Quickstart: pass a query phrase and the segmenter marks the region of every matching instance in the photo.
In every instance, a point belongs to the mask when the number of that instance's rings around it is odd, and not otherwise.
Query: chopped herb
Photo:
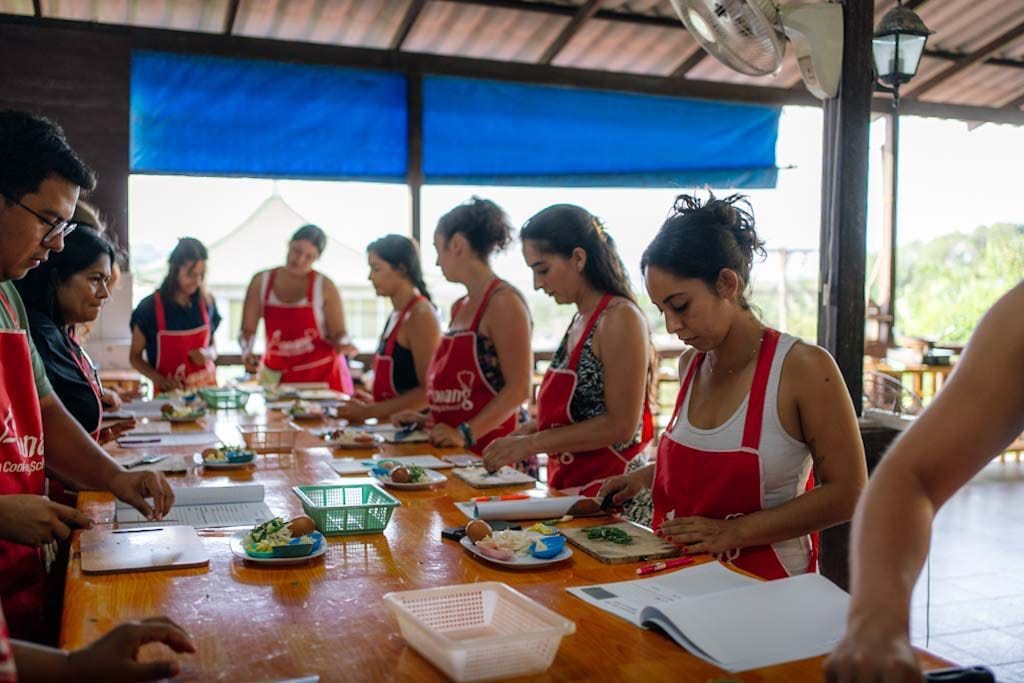
[[[598,540],[607,541],[622,545],[632,544],[634,540],[629,534],[622,529],[617,527],[593,527],[586,530],[587,536],[589,540]]]

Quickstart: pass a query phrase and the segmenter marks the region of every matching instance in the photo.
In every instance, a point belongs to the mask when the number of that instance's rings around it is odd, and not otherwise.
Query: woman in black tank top
[[[409,238],[399,235],[388,235],[371,243],[367,249],[371,280],[378,296],[389,297],[394,309],[383,329],[374,359],[371,392],[338,408],[337,416],[355,423],[372,418],[384,420],[398,412],[406,410],[421,410],[427,407],[425,376],[430,360],[439,344],[441,335],[440,325],[422,276],[417,244]]]

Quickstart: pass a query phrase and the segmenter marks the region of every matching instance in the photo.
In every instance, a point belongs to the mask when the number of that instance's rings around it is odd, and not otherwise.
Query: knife
[[[399,442],[409,437],[420,428],[417,423],[411,423],[406,425],[405,425],[394,433],[393,438],[393,442]]]
[[[126,469],[131,469],[139,466],[153,464],[157,463],[167,458],[167,455],[161,455],[157,456],[148,456],[122,465]]]

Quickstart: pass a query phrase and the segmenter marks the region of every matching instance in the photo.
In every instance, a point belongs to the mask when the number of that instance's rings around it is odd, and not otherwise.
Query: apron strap
[[[278,268],[275,268],[270,270],[267,276],[268,280],[266,288],[263,297],[263,306],[265,309],[268,304],[273,288]]]
[[[96,368],[92,363],[73,331],[70,331],[65,334],[65,339],[69,351],[77,366],[92,389],[98,400],[102,396],[101,386]]]
[[[21,323],[16,313],[14,308],[5,293],[0,288],[0,301],[6,310],[12,320],[13,324],[20,327]]]
[[[154,298],[157,329],[157,333],[165,331],[167,327],[166,322],[166,316],[164,304],[162,298],[161,292],[158,290],[155,294]]]
[[[425,298],[421,295],[413,298],[405,307],[401,312],[398,319],[387,340],[384,351],[384,355],[389,357],[393,355],[394,348],[397,343],[398,333],[404,319],[414,305]]]
[[[697,370],[700,366],[705,355],[703,352],[697,352],[690,364],[682,381],[680,387],[672,417],[666,427],[666,432],[671,432],[674,427],[683,404]]]
[[[494,290],[503,281],[496,277],[490,284],[484,294],[483,298],[474,315],[469,331],[476,333],[481,320]]]
[[[759,351],[759,356],[750,392],[742,442],[742,447],[754,450],[758,449],[760,442],[763,423],[763,416],[765,400],[772,366],[780,335],[778,331],[766,327]]]
[[[575,371],[577,366],[586,342],[589,338],[598,320],[612,299],[612,294],[605,294],[601,299],[598,305],[587,322],[583,332],[575,347],[568,363],[566,369],[571,371]]]
[[[316,281],[317,273],[316,271],[310,271],[307,281],[306,299],[308,304],[312,305],[314,300],[314,285]]]

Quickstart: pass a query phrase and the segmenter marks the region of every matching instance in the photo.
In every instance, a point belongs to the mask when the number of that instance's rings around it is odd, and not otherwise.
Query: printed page
[[[233,526],[253,526],[274,516],[264,501],[264,486],[256,484],[235,486],[175,488],[175,503],[164,520],[158,520],[159,524],[183,524],[201,528],[211,528]],[[153,523],[125,502],[117,501],[115,519],[120,524]]]
[[[650,578],[581,587],[567,588],[568,592],[588,603],[640,626],[640,613],[647,606],[663,607],[680,600],[689,599],[760,583],[760,581],[731,570],[717,562],[713,562],[677,570]]]
[[[133,433],[126,434],[118,438],[118,444],[123,447],[164,446],[205,446],[221,444],[221,440],[215,433],[207,432],[178,432],[165,434],[145,434],[137,435]]]

